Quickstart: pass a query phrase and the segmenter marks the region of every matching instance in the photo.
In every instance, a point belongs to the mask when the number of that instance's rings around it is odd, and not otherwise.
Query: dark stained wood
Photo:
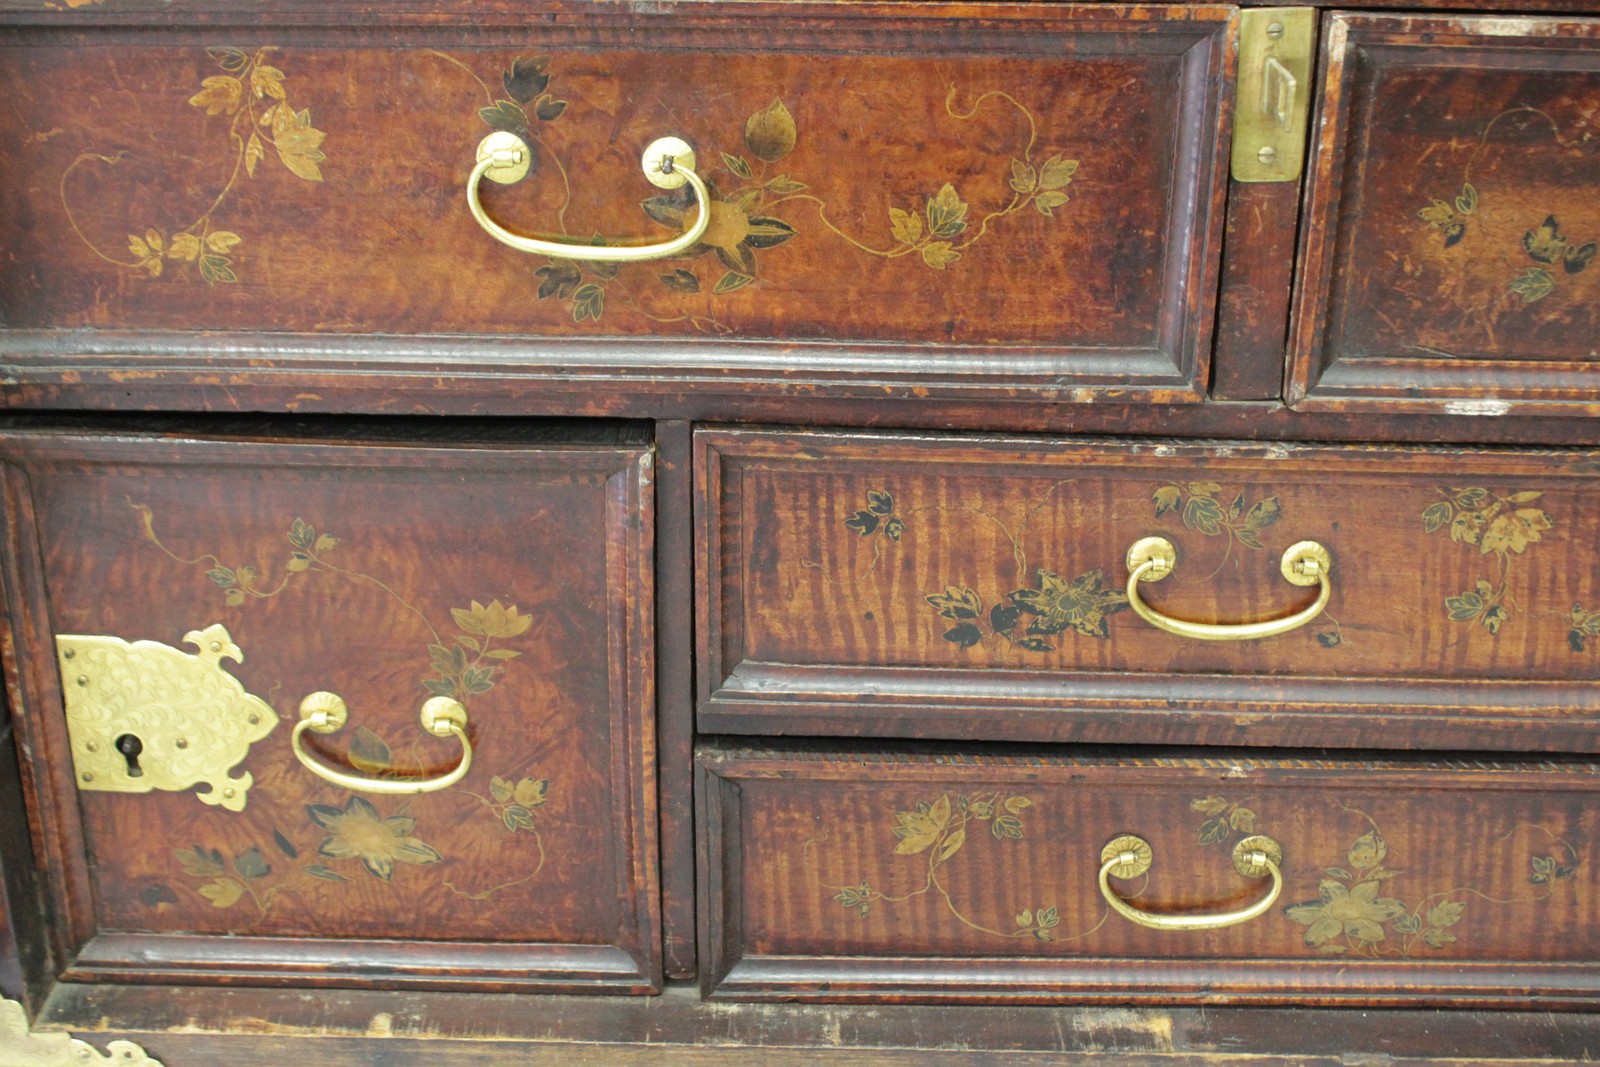
[[[10,725],[0,725],[0,812],[6,813],[0,820],[0,996],[21,1002],[30,1009],[42,1003],[48,990],[49,963],[44,918],[32,851],[27,840],[28,820],[21,815],[25,810],[14,735]]]
[[[1273,399],[1281,396],[1301,183],[1230,183],[1230,187],[1211,391],[1212,398],[1227,400]]]
[[[1600,214],[1594,197],[1600,150],[1593,114],[1600,99],[1600,23],[1533,19],[1338,14],[1327,15],[1320,134],[1315,148],[1290,354],[1289,400],[1300,408],[1592,415],[1600,410],[1596,337],[1600,335]]]
[[[658,778],[660,791],[664,970],[669,978],[692,978],[695,974],[695,859],[692,759],[694,725],[693,632],[694,598],[692,492],[692,426],[685,421],[659,423],[656,434],[656,586]]]
[[[1581,764],[1262,759],[1222,754],[1207,758],[1060,757],[1033,753],[984,757],[943,750],[917,754],[869,750],[776,752],[704,749],[698,759],[706,804],[737,809],[737,819],[706,823],[707,866],[723,870],[716,892],[707,885],[703,985],[709,996],[751,999],[1140,1002],[1533,1006],[1590,1006],[1600,993],[1596,932],[1589,920],[1600,888],[1588,850],[1600,825],[1600,766]],[[1208,931],[1151,930],[1110,911],[1096,882],[1102,845],[1126,832],[1148,840],[1155,859],[1147,878],[1111,881],[1113,890],[1147,914],[1216,914],[1242,909],[1270,890],[1270,881],[1241,878],[1228,857],[1249,834],[1267,834],[1282,846],[1284,888],[1272,910],[1245,923]]]
[[[685,382],[727,369],[781,370],[785,343],[815,342],[809,364],[844,387],[855,381],[1072,388],[1166,402],[1200,399],[1208,367],[1224,186],[1230,8],[771,4],[730,15],[718,4],[674,4],[672,20],[620,5],[547,4],[540,22],[350,34],[261,19],[225,53],[208,56],[215,39],[193,30],[152,29],[137,35],[13,28],[1,39],[0,86],[20,124],[0,159],[14,186],[0,232],[13,257],[0,270],[0,318],[10,329],[171,329],[369,334],[520,334],[536,338],[549,377],[573,358],[564,339],[598,337],[692,339],[697,355],[673,369],[653,357],[634,368]],[[533,127],[540,169],[528,184],[485,191],[489,213],[517,231],[664,239],[683,224],[687,200],[652,199],[636,163],[644,144],[668,131],[691,139],[716,190],[712,227],[694,255],[609,270],[582,269],[498,246],[469,217],[460,185],[487,126],[478,112],[518,93],[499,84],[519,56],[548,56],[547,117],[502,122]],[[89,102],[108,79],[123,96],[114,118]]]
[[[1600,1041],[1600,1015],[1568,1013],[1246,1008],[945,1007],[935,1010],[896,1005],[706,1003],[691,989],[678,985],[653,998],[527,997],[343,991],[308,999],[288,991],[74,986],[62,985],[45,1008],[44,1025],[72,1026],[94,1045],[125,1033],[170,1067],[227,1063],[250,1067],[280,1067],[285,1062],[314,1062],[332,1067],[406,1067],[448,1063],[455,1067],[671,1065],[775,1064],[779,1067],[966,1067],[997,1062],[1025,1067],[1142,1067],[1153,1064],[1259,1067],[1347,1067],[1354,1062],[1512,1067],[1526,1063],[1577,1062]]]
[[[1528,452],[1140,442],[890,434],[704,430],[699,439],[699,726],[709,731],[1076,741],[1595,751],[1600,665],[1589,619],[1600,603],[1589,555],[1600,529],[1593,501],[1600,456],[1592,452]],[[1290,586],[1278,571],[1282,551],[1302,539],[1324,543],[1333,557],[1332,597],[1324,615],[1291,634],[1251,641],[1204,641],[1161,633],[1126,609],[1127,547],[1145,536],[1166,536],[1178,549],[1178,567],[1169,579],[1143,586],[1145,602],[1177,619],[1232,625],[1286,616],[1309,605],[1316,591]]]
[[[60,431],[8,434],[4,448],[15,543],[6,560],[9,587],[25,591],[12,616],[13,668],[39,851],[49,872],[56,951],[69,978],[132,981],[229,981],[648,991],[660,980],[654,706],[652,474],[645,447],[492,444],[275,442]],[[204,807],[192,792],[135,794],[78,791],[68,750],[52,634],[103,634],[168,643],[220,619],[247,657],[230,672],[286,719],[241,764],[255,777],[244,811]],[[325,763],[410,777],[441,773],[456,756],[419,735],[415,716],[431,682],[451,685],[470,707],[477,754],[470,777],[448,792],[360,801],[314,777],[292,758],[287,737],[300,696],[320,688],[341,692],[352,706],[350,727],[308,744]],[[491,644],[519,655],[474,661],[463,635],[485,655]]]

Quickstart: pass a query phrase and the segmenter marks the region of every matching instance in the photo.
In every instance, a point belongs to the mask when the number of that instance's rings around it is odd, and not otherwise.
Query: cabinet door
[[[1317,138],[1290,355],[1289,398],[1306,410],[1388,409],[1485,415],[1600,412],[1600,23],[1594,20],[1338,14],[1327,17],[1320,134]]]
[[[9,430],[4,436],[8,650],[38,854],[45,862],[63,978],[86,981],[414,986],[640,992],[659,982],[652,689],[651,451],[638,430],[455,442],[402,439],[331,443],[310,439]],[[423,707],[465,712],[464,736],[430,736],[418,718]],[[296,729],[304,716],[343,703],[349,721],[331,734]]]
[[[0,33],[0,93],[8,102],[0,165],[13,184],[0,206],[0,317],[39,375],[123,365],[137,352],[178,378],[189,357],[234,362],[185,331],[227,330],[248,388],[253,355],[324,350],[436,367],[440,354],[556,380],[578,376],[602,390],[636,394],[640,375],[669,383],[717,379],[786,391],[801,370],[808,384],[880,398],[886,383],[911,395],[1010,396],[1077,389],[1135,400],[1196,401],[1205,393],[1219,251],[1233,8],[891,4],[542,4],[535,19],[519,4],[460,4],[351,31],[331,2],[300,24],[272,24],[222,3],[205,29],[12,27]],[[663,243],[700,218],[692,192],[648,184],[639,162],[648,143],[667,134],[688,140],[710,193],[709,225],[687,250],[630,265],[512,251],[473,221],[465,188],[481,139],[497,130],[524,143],[532,173],[509,187],[483,180],[482,208],[501,227],[579,245]],[[131,339],[84,335],[83,329],[157,331]],[[440,334],[495,338],[481,346],[438,339]],[[351,335],[392,334],[372,349]],[[314,338],[285,344],[281,330]]]

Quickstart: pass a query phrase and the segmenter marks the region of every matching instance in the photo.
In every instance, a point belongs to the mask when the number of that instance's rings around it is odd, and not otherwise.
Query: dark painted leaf
[[[797,138],[797,129],[793,117],[781,100],[775,98],[769,106],[751,115],[747,121],[744,134],[746,146],[756,157],[766,162],[775,162],[794,149]]]
[[[551,59],[547,56],[519,57],[501,77],[506,93],[514,100],[525,104],[547,89],[550,79],[546,72]]]
[[[566,109],[568,105],[567,101],[554,98],[548,94],[543,94],[538,99],[534,110],[536,117],[542,121],[551,121],[559,117]]]
[[[1466,234],[1467,228],[1464,222],[1457,221],[1449,224],[1444,228],[1444,248],[1450,248],[1461,242]]]
[[[990,611],[990,625],[997,633],[1009,633],[1020,617],[1021,611],[1013,605],[997,605]]]
[[[474,667],[464,672],[461,679],[462,686],[468,694],[475,694],[486,692],[493,688],[493,667]]]
[[[358,770],[368,774],[381,774],[392,770],[392,752],[386,742],[374,732],[365,726],[359,726],[352,734],[348,749],[347,758],[351,765]]]
[[[1597,251],[1597,242],[1588,242],[1579,247],[1568,247],[1563,256],[1563,267],[1567,274],[1577,274],[1584,270],[1589,263],[1595,258]]]
[[[700,289],[700,283],[698,277],[691,271],[680,268],[668,274],[662,274],[658,276],[662,284],[673,291],[685,293],[698,293]]]
[[[1506,608],[1497,605],[1485,611],[1482,620],[1482,625],[1493,635],[1497,635],[1504,622],[1510,617]]]
[[[891,515],[894,510],[894,501],[891,493],[884,490],[870,490],[867,494],[868,509],[877,515]]]
[[[605,291],[599,285],[585,284],[576,291],[573,298],[572,315],[575,322],[582,322],[586,319],[597,321],[601,318],[604,308]]]
[[[200,255],[199,267],[202,278],[209,284],[230,283],[236,283],[238,279],[231,265],[232,261],[229,257],[211,253]]]
[[[1450,620],[1456,621],[1470,621],[1476,618],[1483,609],[1483,600],[1477,593],[1468,592],[1457,596],[1446,598],[1446,605]]]
[[[528,809],[519,805],[512,805],[505,810],[503,820],[508,829],[515,830],[534,830],[536,825],[534,818]]]
[[[1036,652],[1049,652],[1054,650],[1055,646],[1038,637],[1026,637],[1015,642],[1018,646],[1026,650]]]
[[[1573,628],[1569,632],[1567,637],[1571,651],[1580,653],[1585,651],[1585,635],[1582,629]]]
[[[1203,822],[1200,827],[1197,836],[1198,843],[1203,845],[1217,843],[1225,840],[1229,833],[1229,825],[1226,819],[1219,817],[1214,817]]]
[[[903,521],[897,517],[889,519],[884,525],[884,534],[892,541],[898,542],[901,538],[905,529],[905,525]]]
[[[305,872],[313,877],[334,882],[345,882],[349,880],[344,876],[323,865],[310,865],[304,868]]]
[[[724,152],[720,152],[721,158],[725,166],[733,173],[739,177],[747,180],[753,178],[753,173],[748,163],[742,156],[734,155]]]
[[[793,179],[787,175],[781,175],[766,183],[766,188],[776,196],[787,196],[804,191],[809,188],[808,184]]]
[[[1422,516],[1425,532],[1432,533],[1442,528],[1449,523],[1454,514],[1453,505],[1447,501],[1440,501],[1431,505],[1424,511]]]
[[[168,886],[164,884],[149,886],[142,891],[141,896],[142,903],[148,907],[155,907],[164,903],[175,904],[179,902],[175,892]]]
[[[207,576],[221,588],[229,588],[235,584],[235,574],[233,570],[226,567],[218,566],[208,570]]]
[[[947,631],[942,635],[944,639],[964,648],[972,647],[982,640],[982,631],[976,626],[969,622],[964,622]]]
[[[1263,548],[1263,543],[1256,531],[1249,528],[1236,528],[1233,532],[1239,542],[1249,548],[1258,550]]]
[[[1214,536],[1220,533],[1223,516],[1222,510],[1217,501],[1208,496],[1191,496],[1184,507],[1181,519],[1186,528],[1196,529],[1209,536]]]
[[[510,100],[498,100],[491,106],[480,108],[478,113],[481,119],[493,129],[512,133],[526,139],[528,135],[528,118],[522,107]]]
[[[1279,497],[1272,497],[1260,501],[1251,508],[1245,517],[1246,525],[1255,530],[1262,530],[1275,524],[1281,517],[1282,509]]]
[[[287,838],[281,831],[274,830],[273,834],[274,842],[282,853],[290,859],[294,859],[298,857],[298,850]]]
[[[1327,648],[1333,648],[1342,644],[1342,636],[1340,632],[1336,630],[1317,632],[1316,638],[1321,646]]]
[[[440,679],[426,679],[421,683],[430,694],[437,696],[454,696],[456,692],[456,686],[454,680],[447,678]]]
[[[240,49],[229,47],[209,47],[205,50],[209,56],[218,63],[221,68],[230,73],[236,74],[244,70],[249,64],[250,58],[248,54]]]
[[[293,521],[287,537],[290,544],[294,547],[310,551],[312,550],[315,542],[315,528],[297,516]]]
[[[858,510],[854,515],[844,521],[844,525],[848,528],[854,530],[863,537],[868,536],[877,530],[880,522],[880,517],[866,510]]]
[[[1523,240],[1524,247],[1529,257],[1541,263],[1552,264],[1563,255],[1566,247],[1566,240],[1560,231],[1560,224],[1553,214],[1547,216],[1543,223],[1535,230],[1526,231]]]
[[[1178,507],[1182,501],[1182,489],[1177,486],[1170,485],[1159,488],[1152,496],[1155,507],[1155,516],[1159,517]]]
[[[664,226],[677,230],[683,229],[689,206],[685,199],[677,195],[656,195],[641,202],[640,206],[650,218]]]
[[[796,230],[788,223],[780,219],[763,216],[751,216],[748,220],[749,230],[743,242],[753,249],[769,249],[778,246],[796,235]]]
[[[721,277],[713,287],[713,292],[719,294],[731,292],[742,288],[752,283],[755,279],[753,275],[730,270]],[[719,255],[726,263],[726,257],[722,256],[721,250],[718,250]]]
[[[1013,815],[1008,814],[998,816],[990,823],[992,835],[998,839],[1012,839],[1019,840],[1024,837],[1023,827],[1020,819]]]
[[[747,244],[742,243],[732,249],[718,247],[714,249],[717,255],[729,272],[745,276],[753,280],[756,273],[756,262],[754,252]],[[742,287],[746,282],[733,288]]]
[[[259,880],[271,872],[271,865],[267,863],[260,849],[255,846],[235,858],[233,862],[234,867],[238,874],[248,880]]]
[[[1402,933],[1416,933],[1422,929],[1422,921],[1420,917],[1409,913],[1396,916],[1393,921],[1393,926],[1396,931]]]
[[[540,281],[537,291],[537,298],[542,300],[552,297],[564,300],[571,296],[583,279],[578,268],[569,263],[559,263],[540,267],[535,272]]]

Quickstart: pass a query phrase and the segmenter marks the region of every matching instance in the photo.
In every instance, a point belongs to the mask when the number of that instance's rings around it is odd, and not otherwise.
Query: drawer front
[[[725,732],[958,736],[997,739],[1594,750],[1600,674],[1600,590],[1593,547],[1600,538],[1596,453],[1341,448],[713,430],[698,435],[700,727]],[[1140,586],[1139,600],[1168,618],[1229,626],[1296,615],[1314,607],[1320,590],[1286,583],[1279,564],[1288,548],[1307,539],[1326,546],[1332,561],[1325,611],[1286,634],[1252,640],[1206,640],[1161,631],[1129,609],[1127,552],[1136,541],[1164,536],[1178,554],[1170,577]]]
[[[641,433],[629,430],[618,442],[442,445],[16,432],[4,435],[11,670],[37,837],[59,921],[54,931],[65,977],[76,980],[461,987],[643,992],[660,981],[653,729],[651,454]],[[424,733],[418,712],[443,697],[460,702],[473,760],[459,782],[440,781],[462,764],[463,742]],[[343,698],[349,721],[334,733],[295,732],[304,710],[329,707],[329,692]],[[360,781],[329,781],[296,756],[325,769]]]
[[[1304,409],[1404,408],[1486,415],[1593,412],[1600,401],[1600,261],[1600,21],[1342,14],[1327,16],[1321,135],[1305,227],[1306,236],[1291,345],[1290,399]]]
[[[1600,828],[1600,770],[1590,765],[1507,766],[1275,760],[1080,759],[843,753],[710,752],[699,758],[704,860],[706,989],[717,996],[759,999],[1073,1000],[1550,1006],[1588,1002],[1597,994],[1600,890],[1588,850]],[[1242,877],[1231,860],[1240,843],[1263,834],[1280,849],[1281,890],[1269,875]],[[1101,890],[1102,849],[1122,834],[1141,838],[1149,865],[1143,874],[1108,872]],[[1156,929],[1122,916],[1105,895],[1144,917],[1200,919],[1205,929]]]
[[[1123,398],[1199,399],[1206,375],[1225,163],[1224,95],[1233,9],[883,5],[676,3],[667,14],[618,4],[542,5],[540,19],[489,10],[448,28],[399,15],[382,31],[251,23],[127,33],[14,27],[0,34],[0,88],[14,105],[0,165],[15,181],[1,216],[3,321],[37,353],[129,352],[65,329],[229,330],[245,352],[269,344],[253,332],[495,335],[525,373],[702,375],[709,367],[760,378],[793,376],[800,342],[807,376],[844,385],[857,378],[965,390],[1117,388]],[[647,143],[667,133],[690,141],[713,196],[709,229],[688,251],[662,260],[610,265],[513,251],[491,239],[469,214],[464,185],[480,139],[498,129],[532,144],[533,174],[509,188],[484,182],[487,215],[515,232],[621,243],[663,242],[696,219],[691,195],[648,185],[638,162]],[[374,357],[439,350],[397,339]],[[157,354],[196,352],[193,340],[171,337]]]

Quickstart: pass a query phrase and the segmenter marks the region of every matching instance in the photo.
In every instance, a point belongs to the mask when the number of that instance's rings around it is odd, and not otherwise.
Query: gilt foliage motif
[[[945,100],[945,114],[956,123],[970,122],[983,109],[999,105],[1011,108],[1027,124],[1027,140],[1004,157],[1007,199],[981,208],[964,198],[953,181],[934,179],[913,199],[889,208],[880,228],[854,232],[829,217],[829,204],[800,172],[802,135],[791,109],[778,97],[751,113],[726,141],[700,150],[698,168],[711,190],[709,225],[697,245],[678,257],[634,265],[551,258],[536,268],[535,298],[561,302],[575,322],[598,321],[615,308],[657,323],[684,323],[701,332],[725,335],[731,328],[718,317],[716,299],[756,284],[764,273],[783,269],[770,263],[778,249],[808,230],[844,243],[856,254],[886,260],[910,259],[939,272],[949,269],[1004,221],[1026,212],[1051,220],[1066,204],[1081,161],[1039,149],[1038,122],[1032,111],[1008,93],[994,90],[979,94],[964,111],[954,86]],[[517,58],[501,75],[499,92],[474,74],[487,102],[477,113],[491,128],[515,133],[533,148],[535,172],[546,165],[555,172],[539,179],[561,182],[563,196],[554,221],[560,235],[575,242],[606,243],[606,237],[575,228],[566,217],[572,201],[572,174],[543,133],[545,124],[570,115],[568,102],[554,95],[555,58],[541,55]],[[675,233],[688,228],[699,210],[688,187],[643,199],[640,205],[645,219]],[[462,62],[438,52],[440,58],[472,73]]]
[[[1472,180],[1472,169],[1489,145],[1492,134],[1503,121],[1516,120],[1536,125],[1547,124],[1557,144],[1564,144],[1558,122],[1545,111],[1521,105],[1501,112],[1485,125],[1477,145],[1464,168],[1463,178],[1457,190],[1443,194],[1448,198],[1434,197],[1417,211],[1417,217],[1438,234],[1443,247],[1477,259],[1502,260],[1507,264],[1506,292],[1514,295],[1522,306],[1538,303],[1557,292],[1563,281],[1586,271],[1600,249],[1597,233],[1571,233],[1555,214],[1547,211],[1516,220],[1505,210],[1490,219],[1491,196],[1486,196]]]
[[[1428,533],[1447,531],[1452,542],[1477,547],[1480,556],[1494,556],[1497,562],[1495,575],[1477,580],[1474,588],[1446,598],[1445,608],[1451,621],[1477,623],[1495,636],[1520,608],[1509,590],[1513,557],[1525,554],[1554,524],[1543,508],[1533,506],[1544,494],[1538,490],[1503,494],[1485,487],[1438,487],[1439,499],[1422,511],[1423,528]],[[1575,631],[1587,624],[1574,617]],[[1581,651],[1581,641],[1572,646]]]
[[[223,146],[220,168],[221,189],[193,221],[129,219],[125,251],[107,251],[90,238],[74,213],[73,201],[87,198],[83,192],[74,197],[68,185],[78,168],[114,167],[128,159],[127,151],[108,154],[81,152],[61,175],[60,194],[63,208],[76,235],[103,261],[157,278],[171,270],[213,285],[238,282],[237,260],[244,236],[217,223],[222,209],[241,180],[255,180],[270,156],[297,179],[321,183],[325,133],[314,126],[309,108],[298,108],[290,101],[286,71],[268,61],[278,49],[270,46],[249,51],[224,45],[205,50],[219,72],[205,77],[187,103],[206,115],[206,140]]]
[[[426,669],[419,671],[418,685],[427,695],[451,697],[465,705],[496,687],[502,671],[523,652],[503,645],[531,630],[535,618],[495,599],[449,610],[454,629],[436,627],[416,605],[383,579],[339,563],[342,539],[296,516],[287,527],[281,557],[271,565],[230,561],[212,552],[189,557],[170,548],[157,532],[154,510],[130,499],[145,540],[175,562],[200,569],[222,595],[225,607],[241,609],[282,594],[292,585],[312,577],[350,582],[377,590],[427,629]],[[411,796],[389,811],[357,794],[341,805],[311,804],[305,807],[308,822],[298,843],[284,828],[274,828],[270,839],[236,851],[198,844],[174,854],[194,891],[222,910],[247,901],[264,917],[280,893],[292,894],[316,882],[345,883],[361,873],[388,883],[405,867],[430,866],[449,859],[419,834]],[[535,812],[551,798],[551,780],[528,772],[514,782],[493,774],[485,797],[461,785],[437,794],[442,798],[458,796],[471,801],[493,818],[501,833],[528,838],[538,857],[530,872],[512,881],[469,890],[445,880],[446,890],[478,901],[534,878],[543,868],[546,853]],[[346,760],[359,773],[378,779],[402,777],[389,744],[369,727],[349,727]]]

